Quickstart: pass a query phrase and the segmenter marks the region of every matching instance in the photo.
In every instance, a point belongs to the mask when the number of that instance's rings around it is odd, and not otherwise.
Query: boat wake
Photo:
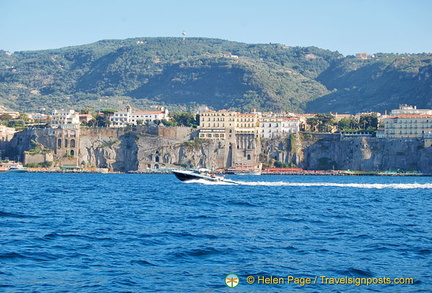
[[[410,183],[406,184],[402,183],[386,184],[373,183],[369,184],[367,183],[363,184],[359,183],[339,183],[317,182],[310,183],[290,182],[265,182],[261,181],[255,182],[233,181],[232,182],[222,181],[213,182],[201,179],[187,181],[187,183],[195,183],[209,185],[231,185],[254,186],[270,186],[305,187],[332,187],[351,188],[374,189],[432,189],[432,183],[427,183],[423,184],[417,183]]]
[[[242,183],[241,182],[228,180],[222,181],[211,181],[204,179],[192,179],[194,180],[183,181],[183,183],[191,184],[192,183],[196,184],[213,185],[242,185]]]

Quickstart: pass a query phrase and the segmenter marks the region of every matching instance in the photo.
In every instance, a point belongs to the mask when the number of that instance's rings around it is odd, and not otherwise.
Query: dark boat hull
[[[216,176],[213,174],[208,174],[197,172],[178,170],[180,171],[172,171],[173,174],[181,181],[202,180],[213,182],[219,182],[231,184],[238,184],[237,182],[227,179],[223,177]]]
[[[202,179],[202,177],[196,176],[192,174],[189,174],[178,172],[173,171],[174,175],[180,180],[182,181],[186,181]]]

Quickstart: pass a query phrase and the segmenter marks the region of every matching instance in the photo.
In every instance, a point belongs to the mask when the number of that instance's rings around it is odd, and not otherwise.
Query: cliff
[[[432,147],[425,148],[423,140],[419,139],[380,139],[373,137],[344,137],[339,134],[296,134],[284,140],[267,140],[263,142],[264,163],[270,163],[276,160],[285,163],[293,162],[299,167],[309,170],[327,170],[331,169],[368,171],[387,170],[395,171],[399,170],[414,171],[419,171],[427,173],[432,172]]]
[[[338,134],[321,134],[299,133],[286,138],[258,141],[258,144],[243,144],[245,137],[236,138],[232,141],[216,140],[205,140],[196,138],[196,129],[177,126],[176,128],[138,128],[132,129],[82,128],[77,132],[49,129],[28,129],[17,134],[7,146],[5,156],[14,159],[23,161],[23,153],[32,147],[32,140],[54,151],[54,163],[58,165],[73,165],[91,167],[105,167],[115,171],[144,171],[150,169],[157,169],[185,167],[225,168],[240,165],[252,165],[260,158],[261,163],[272,165],[277,161],[288,164],[290,163],[307,170],[327,170],[331,169],[369,171],[385,170],[398,171],[419,171],[432,174],[432,147],[426,147],[422,139],[399,139],[389,140],[370,137],[345,137]],[[73,148],[70,144],[74,140]]]

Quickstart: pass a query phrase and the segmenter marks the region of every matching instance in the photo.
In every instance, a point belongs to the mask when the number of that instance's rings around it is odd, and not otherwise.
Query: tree
[[[7,114],[4,114],[0,115],[0,124],[2,124],[6,125],[13,119],[11,115]]]
[[[96,119],[96,125],[99,127],[109,127],[111,122],[110,121],[109,116],[105,115],[98,115]]]
[[[107,116],[111,116],[112,115],[116,112],[118,112],[114,109],[105,109],[100,111],[102,112],[102,113]]]
[[[359,127],[359,123],[355,117],[351,117],[347,118],[343,118],[339,121],[337,125],[340,130],[349,130],[358,129]]]
[[[196,114],[188,112],[181,112],[179,113],[174,113],[174,115],[172,117],[173,122],[178,125],[181,126],[191,127],[195,127],[199,125],[199,119]]]
[[[3,121],[7,121],[7,122],[13,119],[13,117],[11,115],[7,114],[4,114],[0,115],[0,120]]]
[[[320,113],[315,116],[311,118],[308,118],[306,122],[311,127],[311,131],[314,132],[318,131],[319,132],[330,132],[333,130],[333,126],[337,123],[335,123],[333,115],[329,114],[324,114]]]
[[[29,116],[25,113],[20,113],[18,119],[23,121],[26,122],[29,120]]]
[[[361,116],[360,119],[359,124],[362,129],[367,130],[376,130],[378,126],[378,118],[376,113],[372,113],[374,114],[366,114]]]

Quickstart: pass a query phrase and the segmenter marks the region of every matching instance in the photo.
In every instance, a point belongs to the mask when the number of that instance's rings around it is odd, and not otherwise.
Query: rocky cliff
[[[345,137],[338,134],[295,134],[284,140],[267,140],[263,142],[264,163],[270,163],[276,160],[285,163],[293,162],[299,167],[309,170],[326,170],[330,169],[367,171],[388,170],[395,171],[400,170],[413,171],[432,172],[432,147],[425,148],[423,140],[419,139],[381,139],[373,137]]]
[[[184,127],[175,128],[147,128],[125,129],[93,128],[81,128],[76,148],[73,158],[78,166],[97,167],[105,167],[115,171],[144,171],[150,169],[181,167],[188,167],[224,168],[233,166],[233,162],[240,162],[241,158],[248,159],[250,151],[221,140],[210,140],[196,139],[196,129]],[[345,137],[338,134],[318,134],[298,133],[285,138],[262,141],[261,145],[253,147],[261,152],[260,159],[262,163],[272,165],[276,161],[283,163],[292,163],[299,167],[310,170],[325,170],[331,169],[368,171],[385,170],[396,170],[419,171],[432,173],[432,147],[425,147],[423,140],[419,139],[399,139],[389,140],[370,137]],[[55,159],[57,164],[70,164],[72,158],[58,148],[59,133],[51,129],[29,129],[15,135],[14,139],[8,144],[5,155],[12,159],[23,160],[23,153],[32,147],[32,140],[53,150],[56,154]]]

